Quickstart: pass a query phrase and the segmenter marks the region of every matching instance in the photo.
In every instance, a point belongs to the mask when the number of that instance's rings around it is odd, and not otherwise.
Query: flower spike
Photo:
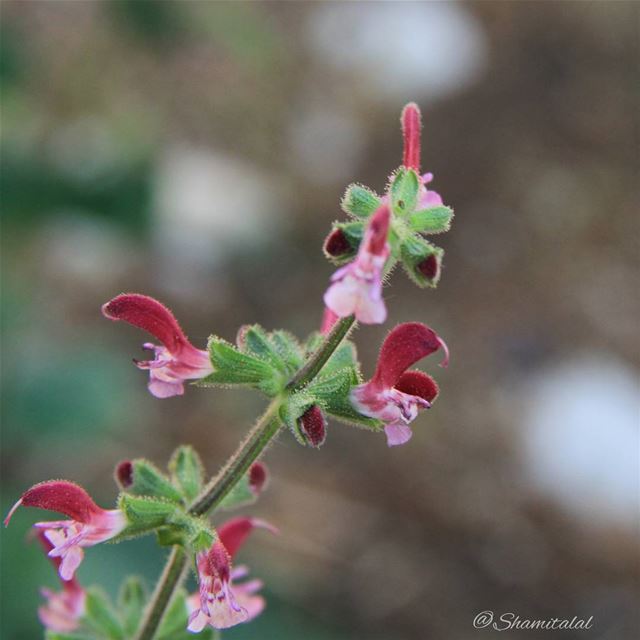
[[[142,348],[154,352],[154,359],[147,361],[134,361],[138,368],[149,370],[150,377],[148,385],[149,391],[159,399],[184,394],[184,381],[203,378],[213,372],[208,353],[193,346],[184,333],[170,310],[155,299],[141,294],[121,294],[102,306],[103,315],[112,320],[123,320],[150,333],[161,342],[163,346],[158,346],[151,343],[145,343]]]
[[[121,510],[105,510],[99,507],[82,487],[69,481],[57,480],[40,483],[27,490],[11,509],[4,522],[6,527],[18,506],[36,507],[59,512],[69,516],[71,520],[44,522],[35,523],[34,527],[43,530],[43,534],[50,543],[52,547],[48,554],[52,558],[60,558],[59,574],[62,579],[68,581],[72,579],[84,556],[83,548],[88,547],[113,538],[123,530],[128,522]]]
[[[351,393],[352,405],[363,415],[384,421],[388,445],[393,446],[405,443],[412,437],[412,431],[408,425],[417,417],[419,409],[430,408],[438,393],[438,386],[431,377],[420,371],[406,371],[417,362],[441,348],[446,354],[441,366],[447,366],[449,356],[446,344],[436,333],[424,324],[415,322],[398,325],[389,333],[381,348],[375,373],[370,381],[354,388]]]
[[[259,614],[265,606],[264,600],[261,596],[255,595],[262,585],[261,581],[253,580],[233,586],[233,580],[243,578],[249,573],[245,567],[232,568],[231,564],[232,558],[254,528],[261,527],[276,532],[275,528],[260,519],[239,517],[228,521],[218,529],[219,540],[213,543],[210,549],[197,553],[196,560],[199,583],[199,593],[190,597],[188,603],[190,612],[188,630],[192,632],[202,631],[207,625],[219,629],[227,628],[250,620]]]
[[[384,266],[390,252],[388,237],[390,221],[390,212],[388,204],[384,204],[371,216],[355,260],[334,273],[331,279],[332,284],[325,293],[324,301],[329,310],[339,317],[345,317],[355,314],[357,320],[365,324],[379,324],[385,321],[387,313],[382,296],[382,275]]]

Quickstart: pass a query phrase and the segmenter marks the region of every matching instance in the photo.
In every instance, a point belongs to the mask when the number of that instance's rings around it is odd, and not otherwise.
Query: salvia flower
[[[429,408],[439,392],[437,385],[431,377],[420,371],[407,371],[407,369],[426,356],[442,348],[446,355],[441,366],[448,365],[448,351],[445,343],[436,333],[424,324],[413,322],[399,325],[393,329],[385,339],[381,348],[375,373],[371,380],[354,388],[351,393],[351,401],[356,410],[366,416],[378,419],[384,422],[388,446],[402,445],[412,437],[412,431],[408,425],[416,418],[419,410]]]
[[[4,522],[6,527],[18,506],[35,507],[55,511],[69,516],[70,520],[43,522],[36,523],[34,527],[41,529],[46,539],[51,543],[52,547],[48,554],[52,558],[60,558],[59,574],[62,579],[68,581],[72,579],[84,556],[83,548],[92,546],[115,537],[125,528],[127,522],[122,510],[105,510],[99,507],[82,487],[69,481],[55,480],[37,484],[27,490],[11,509]]]
[[[86,593],[74,577],[70,580],[61,580],[62,590],[57,592],[45,588],[41,588],[41,595],[46,599],[45,603],[38,608],[38,617],[47,630],[60,633],[74,632],[80,625],[80,620],[84,616],[86,607]],[[41,531],[38,536],[47,553],[52,550],[53,546]],[[61,559],[57,557],[51,559],[57,569],[61,563]]]
[[[151,343],[143,343],[143,348],[153,352],[155,358],[145,361],[133,360],[139,369],[149,369],[150,378],[148,385],[149,390],[155,397],[164,398],[184,394],[184,381],[199,379],[213,372],[208,353],[193,346],[184,333],[171,311],[157,300],[141,294],[122,294],[103,305],[102,312],[108,318],[114,320],[123,320],[146,331],[158,339],[162,346]]]
[[[199,585],[199,593],[189,599],[190,612],[188,630],[192,632],[201,632],[207,625],[217,629],[224,629],[250,620],[259,614],[265,607],[264,599],[257,594],[263,583],[257,580],[252,580],[234,585],[234,580],[248,576],[248,569],[244,567],[232,568],[232,558],[254,528],[261,527],[275,532],[274,528],[266,522],[255,518],[237,517],[228,521],[218,529],[218,539],[208,550],[197,553],[196,560]]]
[[[415,170],[418,175],[420,171],[421,135],[421,129],[422,127],[420,110],[415,103],[409,103],[404,108],[402,112],[401,119],[404,145],[403,154],[403,164],[406,168]],[[434,177],[432,173],[426,173],[420,177],[421,184],[418,199],[418,203],[416,208],[420,210],[442,205],[443,203],[441,196],[435,191],[428,190],[426,185],[430,183]]]
[[[345,317],[355,314],[357,320],[366,324],[379,324],[385,321],[387,313],[382,296],[382,278],[384,266],[390,252],[388,237],[390,218],[390,211],[387,204],[383,204],[371,217],[354,261],[336,271],[331,279],[332,283],[326,292],[324,298],[325,305],[338,317]]]

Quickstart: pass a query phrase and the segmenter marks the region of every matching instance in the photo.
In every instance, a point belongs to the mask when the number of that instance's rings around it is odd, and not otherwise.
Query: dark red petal
[[[432,377],[420,371],[413,370],[403,373],[395,385],[396,389],[402,392],[410,395],[417,396],[431,403],[437,397],[439,390],[438,385]]]
[[[324,251],[330,256],[337,257],[352,252],[353,248],[349,242],[346,235],[342,229],[334,229],[329,234],[325,240],[324,245]]]
[[[439,274],[440,265],[437,257],[434,253],[417,264],[416,268],[422,275],[430,280],[436,280]]]
[[[409,103],[404,108],[402,112],[401,119],[404,145],[403,156],[403,166],[414,169],[419,172],[420,160],[421,115],[418,106],[414,103]]]
[[[226,549],[231,557],[235,555],[253,529],[258,527],[268,529],[275,533],[276,529],[264,521],[257,518],[237,517],[227,521],[217,529],[219,539]]]
[[[171,311],[158,301],[148,296],[137,294],[121,294],[102,306],[102,312],[108,318],[114,320],[123,320],[146,331],[157,338],[171,353],[175,353],[185,346],[191,346],[188,340]]]
[[[99,515],[103,510],[98,507],[86,491],[78,485],[68,481],[57,480],[39,483],[26,491],[22,496],[18,504],[28,507],[35,507],[63,513],[75,521],[86,523],[90,521],[92,516]],[[13,509],[5,521],[5,526],[12,515]]]
[[[253,494],[257,496],[265,489],[268,481],[268,471],[266,465],[261,462],[254,462],[249,469],[249,486]]]
[[[381,255],[384,251],[387,244],[387,239],[389,230],[390,218],[390,211],[387,205],[383,204],[373,213],[369,221],[365,234],[366,249],[374,255]]]
[[[412,322],[398,325],[390,332],[384,341],[380,351],[376,371],[371,382],[384,388],[395,387],[402,373],[421,359],[438,350],[443,344],[441,340],[433,330],[421,323]]]
[[[115,473],[116,480],[119,485],[124,489],[129,488],[133,483],[133,466],[131,461],[127,460],[121,462],[116,466]]]
[[[326,430],[327,422],[322,411],[317,405],[313,405],[300,417],[299,422],[300,429],[309,444],[314,447],[319,447],[323,444],[326,437]]]
[[[215,576],[219,577],[224,582],[228,582],[230,578],[231,555],[230,553],[221,542],[215,542],[212,546],[207,555],[207,561],[210,573]]]

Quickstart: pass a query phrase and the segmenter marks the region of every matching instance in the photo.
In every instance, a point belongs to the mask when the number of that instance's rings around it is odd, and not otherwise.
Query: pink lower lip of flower
[[[81,618],[85,615],[86,601],[86,592],[74,582],[63,582],[62,591],[55,592],[45,588],[41,589],[41,594],[48,601],[38,608],[38,616],[44,627],[48,630],[59,633],[68,633],[79,629]]]
[[[139,294],[122,294],[102,306],[104,316],[112,320],[123,320],[150,333],[161,342],[162,346],[146,343],[142,347],[153,352],[154,359],[146,361],[134,361],[139,368],[149,370],[150,377],[148,387],[150,392],[159,399],[184,394],[184,381],[199,379],[208,375],[213,371],[207,351],[196,348],[190,343],[171,311],[155,299]]]
[[[119,534],[127,525],[126,518],[120,510],[105,510],[99,507],[82,487],[71,482],[58,480],[40,483],[27,490],[11,509],[5,520],[5,527],[19,506],[34,507],[60,512],[73,519],[34,523],[35,528],[40,529],[51,547],[48,555],[52,558],[59,558],[59,574],[62,579],[67,581],[71,580],[84,555],[83,549],[108,540]]]
[[[382,298],[382,276],[384,267],[391,250],[387,240],[390,221],[390,212],[388,204],[384,204],[371,216],[355,260],[337,271],[331,278],[332,283],[324,295],[324,302],[327,308],[340,318],[355,315],[357,320],[365,324],[379,324],[384,322],[387,314],[386,307]]]

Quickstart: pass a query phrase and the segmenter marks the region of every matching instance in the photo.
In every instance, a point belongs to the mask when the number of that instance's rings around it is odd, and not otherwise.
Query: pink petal
[[[433,330],[421,323],[413,322],[398,325],[390,332],[384,341],[380,351],[376,370],[371,382],[382,388],[389,388],[394,387],[402,374],[411,366],[421,359],[438,350],[444,343]]]
[[[196,609],[198,610],[193,611],[189,617],[188,625],[187,630],[191,632],[197,633],[203,630],[207,624],[209,620],[208,616],[200,609]]]
[[[409,441],[412,436],[412,429],[407,425],[399,423],[393,423],[385,426],[385,433],[387,437],[387,443],[389,447],[401,445]]]
[[[75,572],[81,563],[84,555],[83,550],[77,545],[69,548],[65,555],[63,557],[59,569],[59,575],[63,580],[68,581],[72,579]]]
[[[387,241],[388,237],[391,213],[387,204],[382,204],[372,215],[366,228],[365,233],[359,252],[359,256],[363,253],[367,252],[375,256],[385,255],[385,260],[388,255],[388,246]]]
[[[414,103],[409,103],[404,108],[402,112],[401,119],[404,143],[403,160],[403,165],[408,168],[412,168],[418,171],[420,163],[420,145],[421,123],[421,115],[418,106]]]
[[[339,320],[339,316],[333,312],[330,308],[325,306],[321,326],[320,333],[323,335],[327,335],[331,330],[335,324]]]
[[[152,372],[147,386],[151,394],[157,398],[162,399],[178,395],[179,396],[184,395],[184,384],[181,382],[169,382],[158,379],[154,377]]]

